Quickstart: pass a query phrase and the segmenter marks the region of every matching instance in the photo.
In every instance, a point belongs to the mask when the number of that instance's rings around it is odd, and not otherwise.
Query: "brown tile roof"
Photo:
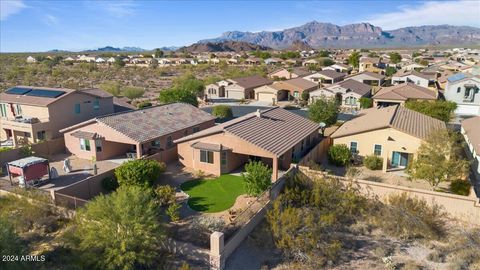
[[[402,77],[411,75],[415,76],[428,80],[435,80],[437,76],[436,77],[436,72],[420,72],[413,70],[409,71],[402,71],[397,73],[392,76],[397,77]]]
[[[337,72],[338,71],[332,70],[322,70],[317,73],[327,77],[334,79],[341,78],[346,76],[346,74]]]
[[[191,105],[183,103],[172,103],[163,105],[150,107],[138,110],[123,112],[95,118],[97,122],[107,126],[137,142],[145,142],[170,133],[190,127],[215,119],[213,116]]]
[[[191,145],[193,148],[198,149],[214,151],[218,152],[223,150],[230,149],[226,147],[225,147],[221,144],[217,144],[201,142],[197,142]]]
[[[97,133],[88,132],[79,130],[72,133],[70,134],[73,136],[77,138],[86,139],[90,140],[102,138],[102,136]]]
[[[405,101],[411,99],[434,100],[438,99],[437,98],[437,94],[433,90],[416,85],[412,83],[403,83],[398,85],[387,87],[383,87],[372,97],[375,99],[400,100]]]
[[[461,125],[465,132],[477,155],[480,156],[480,116],[476,116],[476,117],[469,118],[462,121]]]
[[[382,80],[386,77],[383,75],[372,72],[366,71],[353,75],[349,77],[351,78],[355,77],[359,75],[364,75],[372,77],[378,80]]]
[[[314,88],[318,88],[318,84],[300,77],[297,78],[291,79],[283,81],[276,82],[276,83],[271,86],[273,86],[278,89],[278,88],[274,86],[280,86],[283,84],[287,84],[298,88],[302,90],[306,90]]]
[[[319,129],[318,124],[298,115],[278,107],[274,107],[260,112],[261,117],[258,117],[256,112],[238,118],[210,128],[180,139],[175,141],[176,143],[188,141],[210,135],[223,132],[231,134],[240,138],[278,156],[280,156],[310,134]]]
[[[338,138],[385,128],[393,128],[424,140],[434,130],[446,128],[446,124],[442,121],[398,105],[381,108],[372,108],[361,111],[358,117],[346,122],[330,136],[333,138]]]
[[[302,67],[295,67],[292,69],[292,73],[293,73],[299,76],[300,77],[306,76],[312,73],[308,70]]]
[[[247,89],[251,88],[255,88],[264,85],[270,84],[273,82],[270,80],[265,78],[258,75],[252,75],[254,76],[250,76],[237,78],[231,79],[237,84],[242,87]]]
[[[337,83],[337,84],[344,88],[349,89],[358,94],[362,96],[363,96],[371,92],[372,86],[366,84],[350,79],[344,81]]]

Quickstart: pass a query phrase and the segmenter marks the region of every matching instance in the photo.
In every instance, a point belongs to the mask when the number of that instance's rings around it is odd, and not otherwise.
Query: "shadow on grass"
[[[191,197],[190,199],[189,197],[188,203],[189,207],[193,210],[203,212],[207,212],[211,211],[211,207],[215,205],[215,204],[206,202],[208,201],[207,198],[203,197]]]

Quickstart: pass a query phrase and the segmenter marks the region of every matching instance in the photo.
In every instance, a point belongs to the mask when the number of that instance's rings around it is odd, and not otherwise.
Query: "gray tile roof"
[[[301,116],[278,107],[274,107],[260,112],[260,117],[257,116],[257,112],[246,115],[194,134],[175,141],[176,142],[183,142],[221,132],[229,133],[278,156],[283,154],[297,144],[303,139],[313,132],[319,129],[319,125]]]
[[[323,70],[318,72],[318,74],[320,74],[326,77],[334,79],[345,77],[347,75],[344,73],[340,73],[336,71],[332,70]]]
[[[439,129],[446,128],[445,123],[439,120],[415,111],[406,108],[398,105],[381,108],[372,108],[361,111],[358,117],[346,122],[331,135],[332,138],[337,138],[385,128],[393,128],[424,140],[433,131]]]
[[[274,82],[270,80],[262,77],[258,75],[254,75],[250,76],[237,78],[231,79],[237,84],[242,87],[246,89],[253,88],[273,83]]]
[[[173,103],[146,108],[139,110],[123,112],[96,118],[97,122],[101,123],[138,142],[145,142],[173,132],[198,125],[207,121],[214,120],[215,117],[189,104],[181,103]]]
[[[351,79],[347,79],[347,80],[337,83],[339,85],[344,88],[349,89],[358,94],[362,96],[363,96],[371,92],[372,87],[371,86],[355,80]]]

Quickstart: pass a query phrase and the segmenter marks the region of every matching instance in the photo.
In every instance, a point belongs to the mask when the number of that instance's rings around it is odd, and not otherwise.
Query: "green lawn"
[[[212,213],[223,211],[233,206],[238,196],[246,193],[245,191],[243,178],[239,176],[229,175],[223,175],[214,179],[193,180],[186,182],[181,185],[181,189],[189,195],[188,205],[194,210],[203,212]]]

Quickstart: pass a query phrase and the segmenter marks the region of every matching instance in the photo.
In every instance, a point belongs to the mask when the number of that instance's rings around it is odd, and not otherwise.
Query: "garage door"
[[[236,91],[228,90],[226,91],[227,96],[226,96],[227,98],[236,99],[241,99],[245,98],[245,95],[243,91]]]
[[[275,98],[274,94],[270,93],[257,93],[257,99],[258,101],[262,101],[271,103],[273,98]]]
[[[480,111],[479,106],[459,105],[458,106],[455,112],[455,113],[459,115],[479,115],[480,113]]]

